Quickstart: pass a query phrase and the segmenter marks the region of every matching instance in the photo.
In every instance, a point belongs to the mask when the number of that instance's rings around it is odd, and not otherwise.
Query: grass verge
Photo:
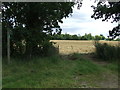
[[[87,60],[81,57],[81,55],[77,54],[73,54],[69,56],[67,57],[69,58],[61,58],[60,56],[56,56],[41,58],[37,58],[33,60],[27,61],[20,61],[12,59],[11,62],[11,64],[7,64],[7,63],[3,61],[3,88],[84,88],[103,87],[99,85],[99,82],[102,82],[102,80],[106,80],[106,76],[104,79],[103,76],[106,71],[110,74],[108,75],[113,74],[109,71],[116,69],[117,68],[113,66],[109,66],[113,68],[110,69],[109,67],[102,67],[93,63],[89,60]],[[69,57],[75,58],[74,60]]]

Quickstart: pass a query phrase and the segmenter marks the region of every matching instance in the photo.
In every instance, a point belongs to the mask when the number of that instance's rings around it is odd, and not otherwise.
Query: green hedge
[[[102,44],[98,42],[100,41],[95,41],[94,46],[95,44],[96,49],[95,54],[96,52],[97,57],[105,60],[119,60],[120,58],[120,45],[118,44],[117,46],[113,46],[109,45],[106,43]]]

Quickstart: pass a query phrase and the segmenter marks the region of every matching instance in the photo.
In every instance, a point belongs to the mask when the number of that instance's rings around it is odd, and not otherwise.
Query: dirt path
[[[95,55],[89,54],[83,54],[82,57],[88,59],[86,60],[90,60],[94,63],[99,65],[104,66],[110,63],[108,62],[102,61],[102,60],[95,57],[93,56]]]
[[[93,56],[95,55],[89,54],[84,54],[80,55],[80,57],[75,57],[70,54],[71,55],[64,55],[62,58],[70,60],[79,60],[77,59],[81,57],[83,58],[87,60],[90,60],[91,61],[95,64],[99,65],[100,67],[104,67],[102,68],[106,70],[99,75],[98,76],[94,75],[81,75],[75,76],[75,79],[78,86],[80,85],[80,88],[118,88],[119,84],[118,86],[118,74],[116,71],[115,73],[111,70],[106,68],[106,66],[110,64],[109,62],[103,61],[98,59]],[[84,81],[79,80],[82,79],[81,78],[86,80]]]
[[[98,82],[98,80],[95,81],[96,85],[99,87],[102,87],[102,88],[118,88],[119,85],[118,85],[118,73],[117,74],[115,74],[112,71],[108,70],[108,72],[104,72],[103,75],[100,77],[102,79]],[[89,55],[89,54],[88,55],[86,54],[86,55],[82,55],[85,58],[92,61],[94,63],[98,65],[103,66],[103,67],[109,64],[109,63],[101,60],[96,59],[95,57],[93,57],[93,55]],[[99,77],[98,78],[99,78]],[[102,77],[102,78],[101,77]]]

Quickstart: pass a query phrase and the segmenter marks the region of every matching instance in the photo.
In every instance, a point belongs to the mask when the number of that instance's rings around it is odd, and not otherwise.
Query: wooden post
[[[10,63],[10,31],[8,27],[7,32],[7,55],[8,63]]]
[[[2,90],[2,23],[0,21],[0,90]],[[0,20],[2,17],[2,10],[0,9]],[[0,0],[0,7],[2,6],[2,2]]]

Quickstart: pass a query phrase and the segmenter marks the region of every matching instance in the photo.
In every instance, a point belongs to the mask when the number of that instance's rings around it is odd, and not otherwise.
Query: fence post
[[[59,44],[58,46],[58,54],[59,52]]]
[[[7,32],[7,55],[8,63],[10,63],[10,31],[8,27]]]

